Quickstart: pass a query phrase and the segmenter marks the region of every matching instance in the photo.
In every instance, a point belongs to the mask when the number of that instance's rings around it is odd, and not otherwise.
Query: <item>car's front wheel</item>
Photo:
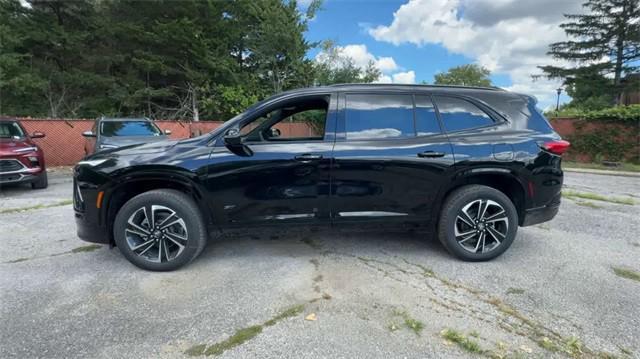
[[[114,224],[114,237],[116,244],[123,255],[132,263],[141,268],[154,271],[167,271],[174,270],[189,263],[199,255],[205,246],[207,238],[206,226],[198,207],[192,199],[183,193],[175,190],[161,189],[143,193],[134,197],[124,204],[117,214]]]
[[[518,216],[517,211],[511,200],[503,193],[491,187],[480,185],[469,185],[457,189],[448,196],[442,208],[438,225],[438,237],[447,250],[452,254],[464,260],[471,261],[484,261],[492,259],[500,255],[509,248],[516,236],[518,224]]]

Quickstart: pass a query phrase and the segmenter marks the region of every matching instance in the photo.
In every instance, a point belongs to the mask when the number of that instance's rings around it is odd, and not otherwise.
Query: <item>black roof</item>
[[[505,91],[504,89],[497,87],[468,86],[456,85],[440,85],[418,84],[399,84],[377,83],[370,83],[366,84],[358,83],[348,83],[344,84],[334,84],[327,87],[343,87],[348,89],[364,87],[367,88],[373,87],[374,88],[390,88],[394,89],[401,88],[422,89],[453,89],[457,90],[462,89],[483,90],[498,91]]]
[[[469,86],[437,85],[409,84],[365,84],[357,83],[355,84],[337,84],[333,85],[303,88],[285,91],[274,96],[275,98],[287,95],[300,94],[312,94],[325,92],[346,91],[368,91],[372,90],[381,91],[432,91],[456,93],[462,93],[472,95],[475,93],[512,94],[502,88],[494,87],[475,87]]]

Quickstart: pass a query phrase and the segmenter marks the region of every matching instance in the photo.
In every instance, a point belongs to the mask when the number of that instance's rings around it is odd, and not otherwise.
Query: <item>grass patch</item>
[[[580,206],[586,207],[594,209],[599,209],[604,208],[592,202],[586,201],[575,201],[576,204]]]
[[[633,280],[638,281],[640,282],[640,272],[631,269],[620,267],[612,267],[612,268],[614,272],[617,276]]]
[[[228,339],[210,346],[205,350],[204,350],[203,354],[208,356],[213,355],[221,355],[225,351],[231,349],[244,343],[247,341],[252,339],[262,332],[263,328],[261,325],[257,325],[237,330],[235,334],[228,338]]]
[[[541,347],[547,350],[552,352],[556,352],[560,350],[560,349],[556,343],[547,337],[543,337],[537,341],[537,344]]]
[[[296,316],[302,313],[304,309],[304,304],[300,304],[300,305],[293,306],[285,310],[263,324],[266,326],[271,326],[277,324],[278,322],[288,318]]]
[[[101,245],[97,245],[93,244],[95,245],[90,245],[78,247],[71,250],[70,253],[78,253],[91,252],[101,248],[103,247]]]
[[[483,351],[479,344],[475,341],[470,339],[462,333],[450,328],[446,328],[439,333],[445,339],[456,344],[461,348],[468,352],[478,354],[483,353]]]
[[[506,294],[514,294],[521,295],[525,293],[525,290],[520,288],[515,288],[511,287],[507,289]]]
[[[185,354],[189,356],[198,356],[203,355],[205,350],[206,350],[207,346],[206,344],[198,344],[200,345],[195,345],[185,351]]]
[[[583,163],[568,161],[563,161],[563,167],[566,168],[594,169],[602,170],[621,171],[636,172],[640,172],[640,165],[631,163],[621,163],[620,166],[605,166],[600,164],[594,163]]]
[[[41,204],[37,205],[18,208],[12,208],[4,209],[0,210],[0,214],[3,214],[20,212],[24,211],[42,209],[49,208],[53,207],[69,205],[73,203],[73,200],[65,200],[63,201],[62,201],[50,204]]]
[[[420,321],[413,318],[405,311],[394,310],[394,315],[402,317],[403,321],[403,323],[408,329],[412,330],[415,334],[419,336],[421,332],[424,328],[424,324]]]
[[[581,192],[570,190],[562,190],[562,196],[571,199],[583,199],[600,201],[613,203],[618,204],[630,205],[634,205],[635,201],[631,198],[613,197],[604,196],[599,194],[586,192]]]
[[[565,340],[565,351],[569,354],[573,356],[578,356],[578,355],[582,354],[582,346],[583,346],[581,342],[578,338],[572,337]]]
[[[237,330],[234,334],[225,340],[209,346],[205,344],[198,344],[191,347],[183,353],[189,356],[199,356],[203,355],[208,356],[217,356],[254,338],[262,332],[265,327],[272,326],[276,324],[280,321],[290,317],[296,316],[302,313],[304,309],[304,304],[300,304],[284,310],[274,317],[261,324],[248,327]]]

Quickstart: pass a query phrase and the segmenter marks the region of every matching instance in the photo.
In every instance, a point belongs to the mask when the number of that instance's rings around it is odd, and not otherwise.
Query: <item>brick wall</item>
[[[591,162],[600,159],[605,160],[638,162],[640,159],[640,121],[625,123],[601,121],[587,121],[577,118],[570,118],[551,118],[550,122],[554,129],[565,139],[573,143],[565,157],[571,160],[582,162]],[[625,149],[624,153],[620,156],[613,156],[606,151],[606,147],[611,148],[618,146]],[[589,146],[578,142],[584,139],[588,136],[594,136],[597,138],[595,146]],[[602,146],[607,142],[613,142],[615,145]],[[594,151],[587,151],[586,148],[588,148]]]

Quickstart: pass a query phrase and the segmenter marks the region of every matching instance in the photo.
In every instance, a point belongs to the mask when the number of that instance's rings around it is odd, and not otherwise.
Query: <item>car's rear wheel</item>
[[[43,171],[34,182],[31,183],[32,189],[44,189],[48,187],[48,181],[47,172]]]
[[[517,211],[511,200],[503,193],[491,187],[480,185],[468,185],[456,190],[448,196],[443,206],[438,225],[438,237],[447,250],[452,254],[464,260],[471,261],[483,261],[492,259],[500,255],[509,248],[516,236],[518,223],[518,216]]]
[[[178,191],[165,189],[149,191],[136,196],[124,204],[117,214],[114,224],[114,237],[116,244],[123,255],[135,265],[141,268],[154,271],[167,271],[174,270],[189,263],[199,255],[205,246],[207,238],[206,226],[198,207],[190,197]]]

